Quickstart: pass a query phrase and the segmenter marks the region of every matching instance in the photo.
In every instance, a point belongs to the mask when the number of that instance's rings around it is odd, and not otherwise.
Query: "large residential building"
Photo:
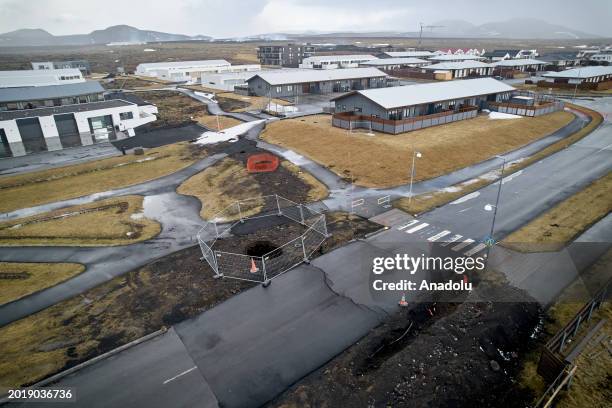
[[[316,56],[304,58],[301,64],[299,64],[299,68],[310,69],[327,69],[350,68],[357,68],[362,63],[378,59],[371,55],[327,55],[325,56]]]
[[[539,57],[539,60],[546,62],[548,66],[552,66],[560,68],[571,67],[577,64],[579,60],[576,52],[569,52],[555,52],[543,55],[544,56]]]
[[[277,72],[271,71],[263,71],[248,79],[248,91],[249,95],[276,97],[291,97],[304,94],[325,94],[335,92],[344,92],[352,90],[385,87],[387,74],[375,68],[349,68],[336,70],[281,70]]]
[[[581,84],[585,83],[598,84],[604,82],[612,81],[612,66],[589,66],[585,67],[575,68],[558,72],[551,72],[543,74],[544,80],[546,82],[556,84]]]
[[[0,88],[19,87],[34,87],[69,84],[77,83],[85,81],[80,70],[76,69],[55,69],[51,70],[27,70],[5,71],[0,71]]]
[[[385,70],[393,70],[405,68],[421,67],[430,64],[430,62],[422,59],[410,57],[405,57],[403,58],[383,58],[370,60],[359,64],[359,66],[364,67],[373,67]]]
[[[493,69],[492,65],[480,61],[470,60],[457,62],[445,62],[424,66],[423,69],[429,71],[433,71],[435,75],[444,73],[446,75],[439,76],[439,79],[454,79],[492,75]]]
[[[470,60],[483,60],[484,58],[476,55],[466,54],[444,54],[440,55],[436,55],[426,58],[433,63],[438,62],[458,62]]]
[[[291,44],[278,45],[267,45],[258,47],[257,56],[262,65],[272,65],[297,68],[302,63],[304,59],[314,56],[315,52],[315,47],[309,44]]]
[[[487,102],[508,102],[515,88],[491,78],[480,78],[467,80],[432,83],[356,91],[334,98],[335,106],[333,125],[338,127],[349,128],[353,126],[370,126],[374,130],[394,134],[475,117],[480,109],[486,106]]]
[[[436,55],[430,51],[387,51],[389,52],[384,52],[378,55],[379,58],[428,58]]]
[[[122,100],[109,100],[96,102],[62,106],[0,112],[0,157],[20,156],[31,153],[46,151],[59,150],[63,148],[88,145],[98,142],[123,138],[135,135],[134,128],[156,120],[157,108],[153,105],[140,106],[136,104]]]
[[[496,62],[492,64],[496,69],[502,72],[509,70],[525,72],[527,71],[531,72],[540,71],[547,65],[547,62],[533,59],[513,59],[509,60],[505,60]]]
[[[260,64],[236,65],[231,65],[227,60],[203,60],[199,61],[181,61],[139,64],[136,69],[136,75],[152,77],[174,82],[178,82],[198,80],[202,75],[211,73],[234,72],[257,71],[261,69]]]
[[[593,62],[612,64],[612,52],[603,52],[605,53],[592,54],[594,55],[590,56],[590,61],[595,61]]]
[[[0,88],[0,111],[8,111],[39,108],[46,107],[53,107],[85,103],[96,102],[104,100],[104,88],[96,81],[88,81],[84,82],[63,85],[53,85],[34,87],[24,87]]]
[[[79,69],[83,75],[87,75],[91,74],[91,70],[89,62],[86,60],[71,60],[67,61],[55,61],[35,62],[31,62],[33,70],[42,70],[65,69]]]

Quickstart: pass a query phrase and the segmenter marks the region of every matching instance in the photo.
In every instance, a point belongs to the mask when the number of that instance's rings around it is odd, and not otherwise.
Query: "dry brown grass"
[[[148,150],[141,156],[130,155],[120,156],[78,164],[18,175],[0,178],[0,213],[68,199],[136,184],[161,177],[175,172],[206,156],[205,151],[199,147],[183,142]]]
[[[55,245],[70,246],[103,246],[126,245],[147,240],[159,234],[161,227],[159,222],[143,217],[143,196],[123,196],[70,207],[29,217],[16,219],[6,222],[0,222],[0,245],[7,246],[51,246]]]
[[[526,252],[547,250],[548,251],[556,251],[562,248],[585,230],[612,211],[612,172],[595,181],[584,189],[570,197],[510,235],[503,240],[503,245],[512,249]]]
[[[200,124],[213,131],[222,130],[244,123],[234,118],[229,117],[225,116],[216,116],[205,114],[207,115],[200,115],[195,117],[196,121]]]
[[[264,140],[296,151],[329,168],[344,178],[352,174],[355,184],[370,187],[389,187],[408,183],[412,153],[416,149],[424,155],[417,165],[416,181],[433,178],[479,162],[498,154],[513,150],[532,141],[547,135],[570,122],[573,116],[565,111],[534,118],[526,118],[511,120],[491,120],[483,116],[472,119],[396,135],[377,133],[373,137],[362,134],[350,134],[347,130],[331,127],[331,115],[318,115],[270,123],[262,134]]]
[[[241,206],[242,217],[246,217],[256,214],[261,210],[263,203],[259,184],[253,175],[249,174],[243,164],[231,158],[226,158],[218,163],[191,177],[185,181],[177,188],[177,193],[193,196],[199,199],[202,205],[200,215],[203,219],[210,220],[222,210],[226,210],[221,217],[226,221],[232,221],[240,218],[238,208],[232,204],[239,200],[253,199]]]
[[[263,110],[270,101],[269,98],[257,96],[245,96],[230,92],[216,92],[216,97],[220,104],[221,108],[227,111],[238,112],[253,110]],[[290,105],[290,102],[281,99],[271,98],[272,102],[283,106]],[[232,100],[237,102],[237,106],[232,106]]]
[[[115,77],[112,81],[107,82],[103,81],[102,84],[107,89],[125,89],[132,90],[153,89],[157,89],[165,87],[169,82],[167,81],[133,75],[119,76]]]
[[[415,214],[419,214],[428,211],[452,201],[462,196],[477,190],[491,183],[493,180],[486,178],[478,178],[455,185],[451,188],[440,191],[418,195],[412,198],[410,203],[407,197],[394,201],[394,206],[410,213]],[[592,118],[591,122],[586,126],[573,134],[545,148],[533,155],[523,160],[508,167],[504,174],[507,175],[524,168],[546,157],[566,148],[570,145],[580,140],[589,134],[599,126],[603,122],[603,117],[597,112],[577,105],[567,104],[575,109],[579,110],[588,115]]]
[[[301,168],[288,161],[282,161],[281,165],[288,170],[297,177],[310,187],[307,198],[307,201],[314,202],[322,200],[328,196],[329,192],[326,186],[311,174],[307,172],[300,169]]]
[[[22,263],[0,262],[0,305],[17,300],[31,294],[60,283],[82,273],[85,269],[84,265],[73,263]]]

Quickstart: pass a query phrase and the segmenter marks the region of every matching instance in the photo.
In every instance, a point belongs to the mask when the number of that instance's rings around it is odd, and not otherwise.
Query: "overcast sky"
[[[88,33],[93,30],[119,24],[128,24],[138,28],[191,35],[200,34],[218,37],[228,37],[285,31],[301,31],[305,30],[326,31],[338,30],[355,31],[376,31],[380,30],[417,31],[419,21],[430,24],[440,20],[461,19],[476,24],[498,21],[518,17],[533,17],[597,35],[612,36],[612,0],[434,0],[220,0],[47,0],[0,0],[0,33],[22,28],[42,28],[56,35]]]

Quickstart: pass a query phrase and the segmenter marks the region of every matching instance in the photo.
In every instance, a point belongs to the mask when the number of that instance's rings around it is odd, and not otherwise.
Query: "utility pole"
[[[423,28],[430,28],[428,29],[441,28],[445,26],[437,25],[425,25],[421,22],[420,21],[419,26],[420,26],[418,43],[417,45],[417,49],[420,49],[422,41],[422,38]]]
[[[413,181],[415,173],[415,164],[416,158],[421,158],[422,154],[419,152],[415,150],[413,150],[412,164],[411,169],[411,175],[409,193],[409,197],[408,204],[410,207],[412,196]]]

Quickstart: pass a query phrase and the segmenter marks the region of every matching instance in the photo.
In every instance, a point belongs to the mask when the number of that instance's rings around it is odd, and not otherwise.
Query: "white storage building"
[[[326,55],[324,56],[315,56],[304,58],[301,64],[299,64],[299,68],[308,69],[327,69],[350,68],[357,68],[362,63],[378,59],[371,55]]]
[[[70,84],[76,83],[85,82],[80,69],[46,69],[44,70],[26,70],[4,71],[0,71],[0,88],[21,87],[33,87]]]
[[[203,74],[210,73],[233,72],[256,71],[261,69],[260,64],[237,65],[232,66],[227,60],[202,60],[200,61],[181,61],[139,64],[136,69],[136,75],[152,77],[175,82],[198,80]]]

